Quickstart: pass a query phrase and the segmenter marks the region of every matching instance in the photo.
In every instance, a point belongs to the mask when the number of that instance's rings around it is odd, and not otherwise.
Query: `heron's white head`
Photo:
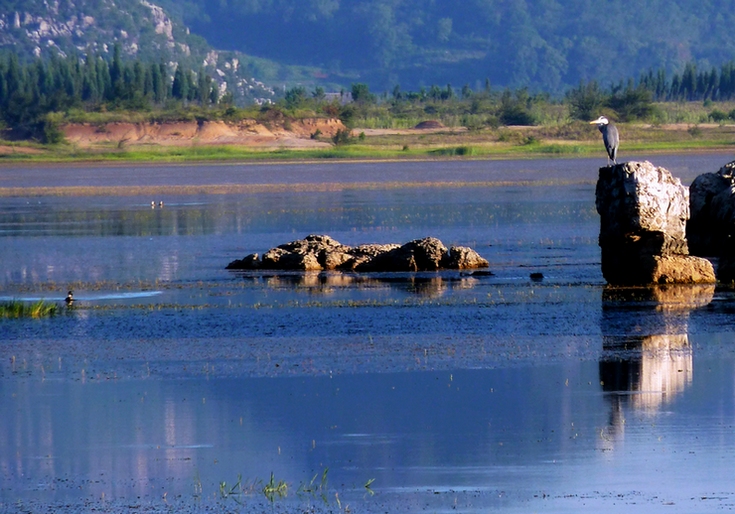
[[[600,116],[599,118],[593,121],[589,122],[591,124],[596,124],[599,126],[603,126],[608,124],[609,120],[604,116]]]

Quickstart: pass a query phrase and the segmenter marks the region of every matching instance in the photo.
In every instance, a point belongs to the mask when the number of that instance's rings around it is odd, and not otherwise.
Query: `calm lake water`
[[[735,323],[735,294],[730,289],[673,288],[627,293],[608,290],[601,275],[594,187],[601,159],[557,159],[541,161],[454,161],[407,163],[368,163],[0,168],[0,188],[105,187],[105,195],[14,195],[0,198],[0,300],[62,300],[71,288],[77,301],[52,319],[0,320],[0,511],[291,512],[708,512],[735,509]],[[457,272],[402,274],[235,273],[223,269],[230,261],[311,234],[328,234],[344,244],[403,242],[428,236],[473,248],[490,261],[491,277]],[[688,184],[700,173],[718,170],[731,155],[650,156]],[[269,185],[243,194],[248,185]]]

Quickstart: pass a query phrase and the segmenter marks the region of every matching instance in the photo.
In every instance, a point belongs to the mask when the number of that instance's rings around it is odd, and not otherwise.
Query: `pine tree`
[[[172,85],[172,97],[181,100],[188,100],[189,90],[188,72],[185,72],[183,65],[179,64],[176,69]]]
[[[198,73],[197,86],[198,84],[197,93],[197,99],[203,107],[208,104],[210,99],[209,94],[211,90],[211,79],[205,72],[204,68],[200,68]]]
[[[153,100],[155,104],[160,105],[164,102],[168,95],[168,89],[165,72],[165,65],[150,64],[150,72],[152,84]]]

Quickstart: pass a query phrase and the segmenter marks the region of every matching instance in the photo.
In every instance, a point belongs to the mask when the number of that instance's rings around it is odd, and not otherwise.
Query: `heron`
[[[592,124],[596,124],[599,130],[602,134],[603,140],[608,156],[608,167],[612,159],[613,164],[617,164],[616,159],[619,142],[619,134],[616,126],[612,123],[604,116],[600,116],[599,118],[588,123]]]

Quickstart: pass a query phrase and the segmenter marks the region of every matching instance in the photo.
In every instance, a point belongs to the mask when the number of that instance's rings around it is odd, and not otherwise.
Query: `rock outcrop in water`
[[[735,160],[722,167],[718,172],[702,174],[695,179],[690,187],[690,200],[691,218],[687,225],[687,233],[692,253],[699,256],[718,257],[717,277],[721,282],[735,282]]]
[[[733,219],[735,204],[732,199],[734,186],[733,173],[735,169],[735,161],[722,167],[718,172],[699,175],[692,183],[690,187],[690,207],[691,217],[687,224],[687,236],[692,254],[706,256],[717,256],[723,251],[726,237],[734,231]]]
[[[465,247],[452,247],[448,249],[440,240],[430,237],[409,242],[403,245],[393,244],[369,244],[352,247],[343,245],[327,235],[309,235],[305,239],[293,241],[269,250],[261,258],[256,254],[249,255],[242,259],[231,262],[226,268],[233,270],[248,270],[261,269],[310,271],[333,270],[368,272],[401,272],[434,271],[442,269],[471,269],[488,267],[489,263],[472,249]]]
[[[599,242],[602,252],[602,274],[611,285],[632,285],[686,283],[715,283],[714,271],[709,260],[689,255],[686,233],[686,223],[689,216],[689,191],[664,168],[657,167],[647,162],[630,162],[600,169],[596,192],[596,206],[601,218]]]

